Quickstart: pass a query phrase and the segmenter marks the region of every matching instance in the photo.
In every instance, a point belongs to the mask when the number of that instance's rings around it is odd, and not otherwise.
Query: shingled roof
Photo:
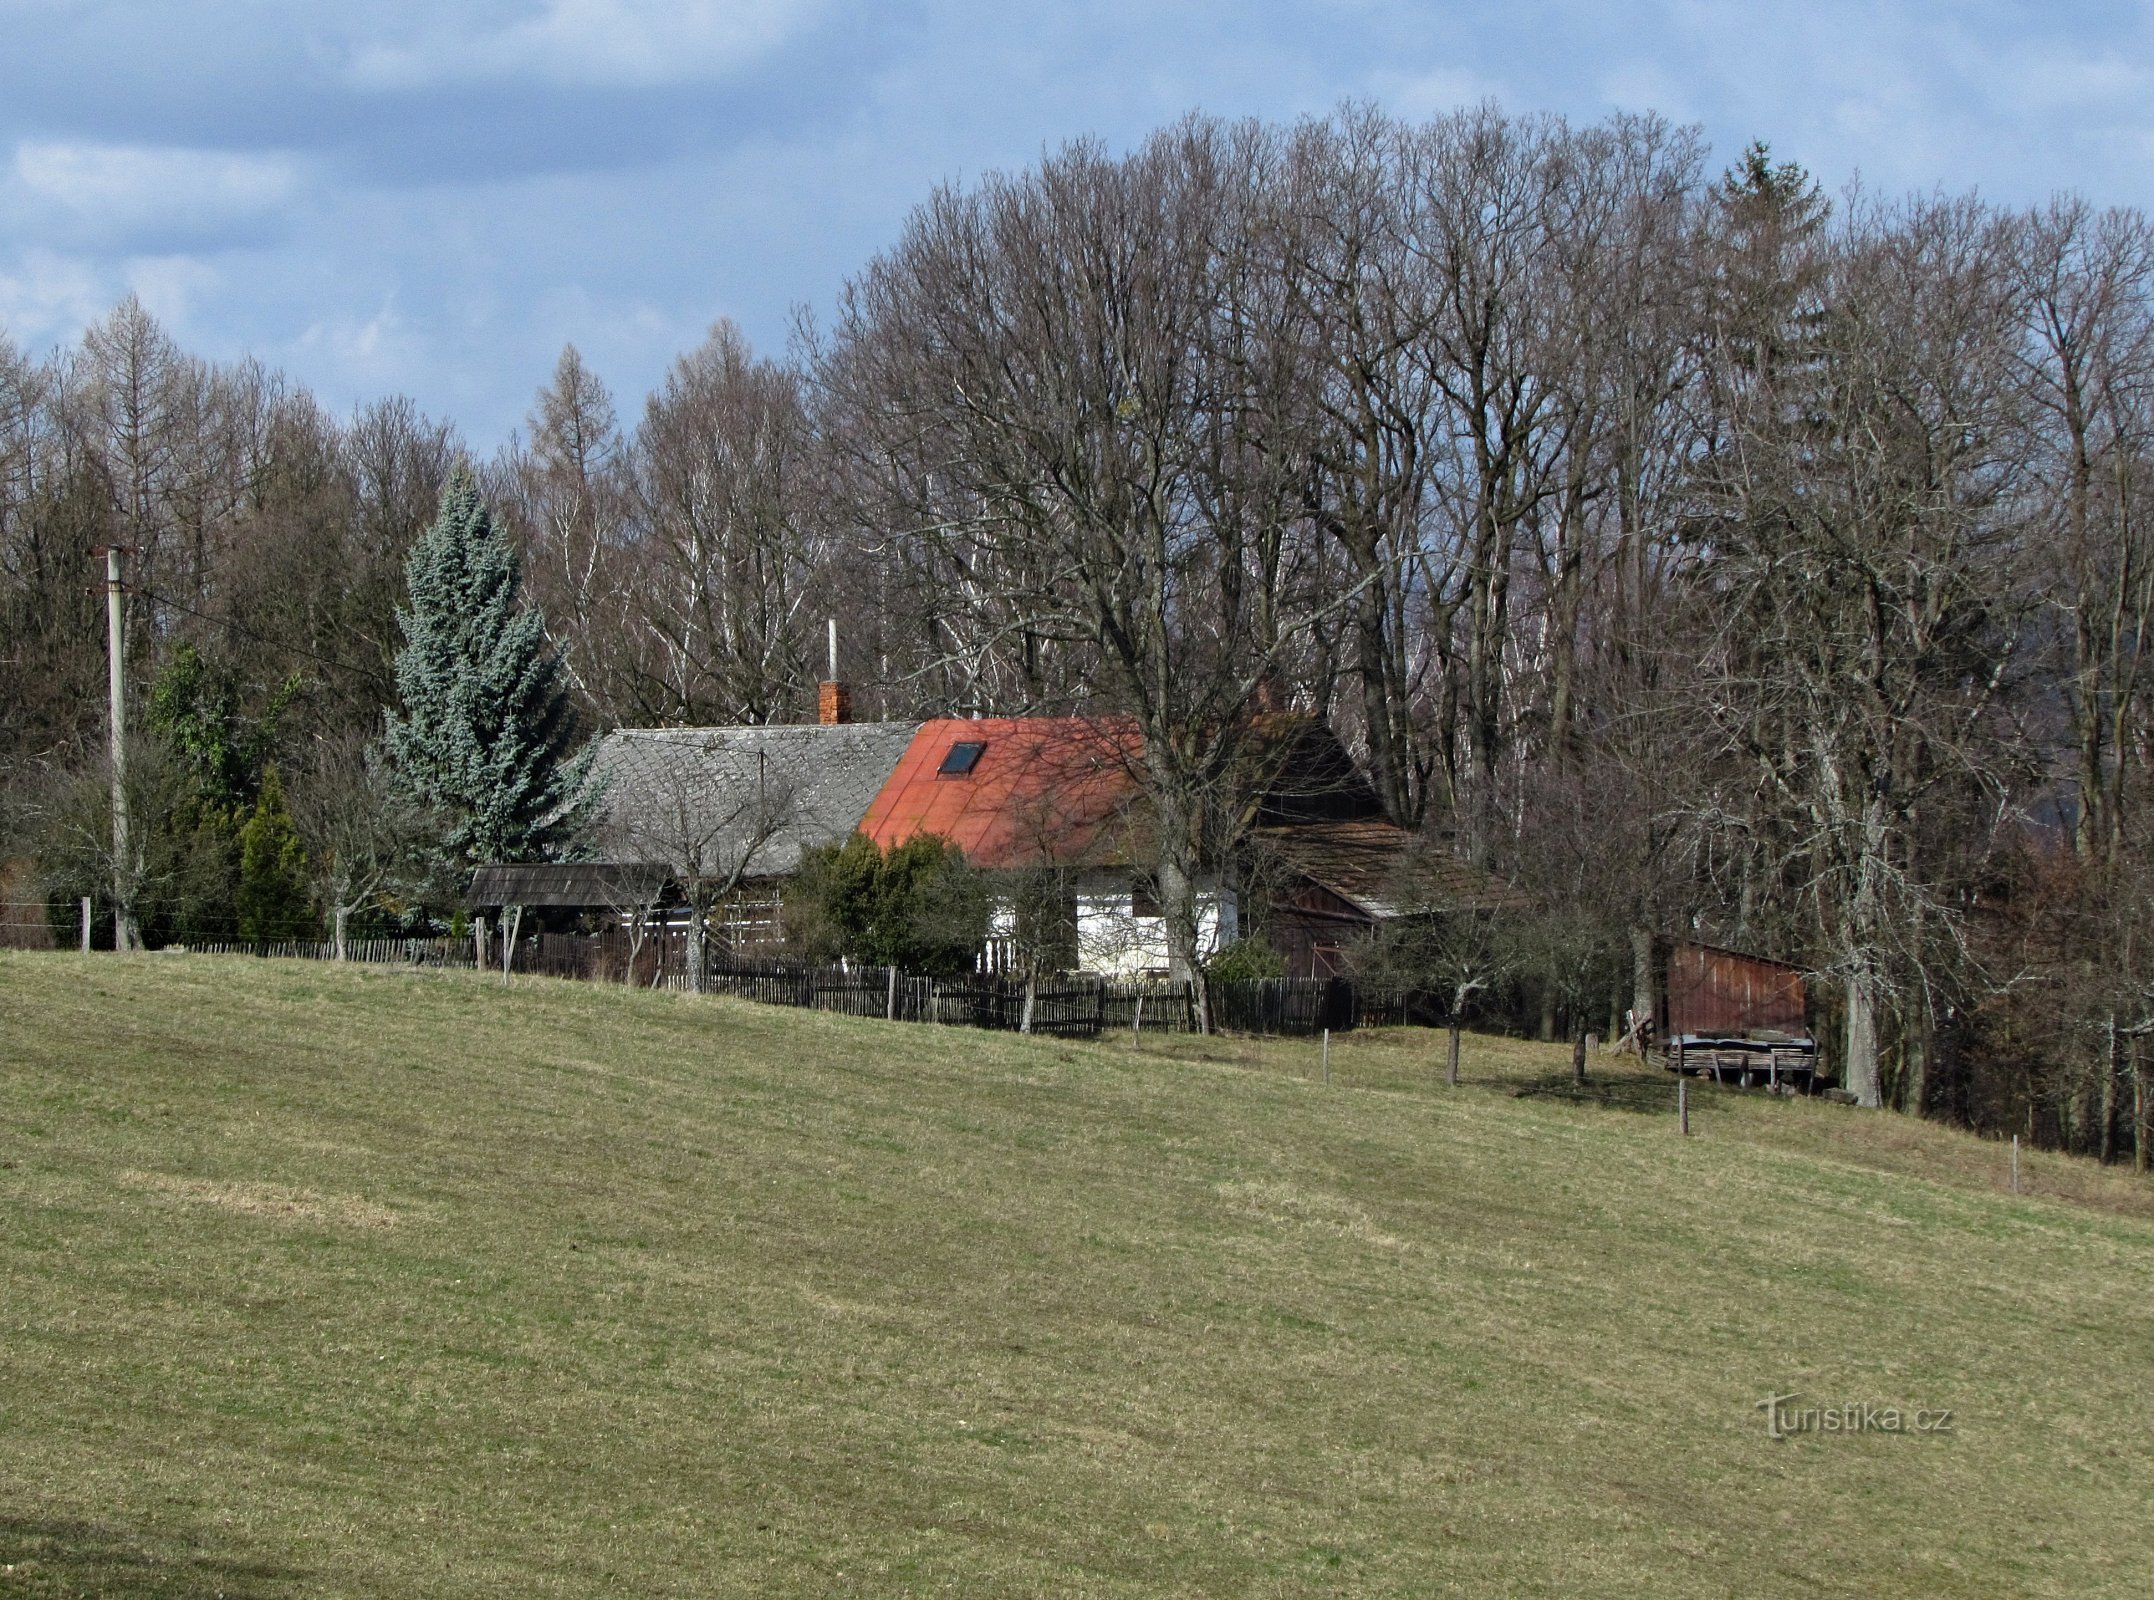
[[[1026,718],[940,719],[924,723],[859,827],[885,849],[922,834],[934,834],[960,847],[971,864],[989,868],[1022,868],[1052,863],[1097,865],[1128,862],[1140,795],[1133,769],[1142,744],[1133,723],[1123,718],[1036,717]]]
[[[475,909],[515,905],[533,908],[635,907],[659,898],[669,876],[663,866],[596,862],[489,864],[478,869],[464,902]]]
[[[784,876],[797,870],[803,850],[843,840],[856,829],[920,726],[909,722],[668,729],[623,729],[604,736],[595,763],[605,788],[595,832],[597,856],[612,861],[672,861],[684,836],[702,841],[711,858],[728,858],[754,846],[750,877]]]
[[[1519,891],[1504,879],[1469,864],[1441,848],[1430,848],[1413,834],[1384,821],[1371,819],[1263,828],[1253,831],[1254,842],[1278,861],[1379,920],[1426,911],[1507,909],[1524,903]]]

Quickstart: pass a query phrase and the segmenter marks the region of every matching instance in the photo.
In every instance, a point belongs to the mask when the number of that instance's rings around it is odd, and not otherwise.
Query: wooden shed
[[[1657,1036],[1663,1043],[1670,1069],[1750,1086],[1806,1091],[1815,1085],[1816,1050],[1808,1028],[1806,984],[1801,969],[1785,962],[1689,940],[1666,940],[1659,943]]]

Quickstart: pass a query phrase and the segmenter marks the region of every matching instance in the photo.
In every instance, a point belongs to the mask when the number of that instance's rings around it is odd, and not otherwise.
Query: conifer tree
[[[236,898],[240,936],[250,940],[294,939],[311,935],[314,925],[307,860],[274,766],[266,766],[256,803],[239,833],[241,864]]]
[[[385,745],[406,795],[439,818],[445,863],[461,878],[486,861],[559,860],[570,851],[591,809],[590,752],[570,753],[575,730],[561,663],[538,609],[520,605],[521,571],[516,553],[498,532],[468,472],[459,468],[443,492],[438,519],[413,547],[407,566],[409,605],[396,613],[405,641],[394,662],[401,710],[388,714]]]

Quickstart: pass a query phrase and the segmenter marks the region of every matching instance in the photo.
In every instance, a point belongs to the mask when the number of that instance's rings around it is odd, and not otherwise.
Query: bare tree
[[[759,870],[773,842],[800,814],[793,777],[758,758],[752,778],[739,763],[713,763],[707,745],[726,736],[691,731],[620,736],[604,776],[608,791],[595,842],[600,859],[616,863],[661,866],[686,910],[687,961],[691,986],[700,992],[707,984],[706,953],[712,918]]]
[[[644,716],[693,723],[768,723],[796,714],[810,702],[816,675],[810,662],[817,615],[809,605],[822,557],[808,503],[806,418],[795,373],[754,357],[737,328],[720,322],[700,347],[679,359],[649,402],[633,443],[630,473],[639,527],[627,589],[638,652],[622,707]]]
[[[317,737],[287,791],[294,821],[317,877],[322,906],[330,916],[334,960],[345,960],[349,919],[376,904],[385,890],[413,865],[412,840],[422,836],[427,820],[404,799],[369,738],[349,728]]]
[[[1718,531],[1716,681],[1701,707],[1727,740],[1731,760],[1752,770],[1770,835],[1770,868],[1813,914],[1826,970],[1844,995],[1846,1084],[1865,1105],[1881,1103],[1880,1039],[1896,996],[1909,994],[1955,919],[1918,822],[1970,786],[2001,801],[2011,785],[1991,743],[1992,713],[2018,641],[2016,563],[2026,440],[2011,397],[2017,324],[2009,230],[1971,201],[1937,201],[1863,211],[1849,223],[1821,278],[1822,310],[1798,358],[1753,369],[1730,417],[1731,443],[1715,466],[1726,517]],[[1920,1029],[1925,1011],[1910,1005],[1895,1021]]]
[[[1271,529],[1301,513],[1295,477],[1247,424],[1282,414],[1288,400],[1263,386],[1288,368],[1258,359],[1250,338],[1274,303],[1246,224],[1274,146],[1262,132],[1192,122],[1157,138],[1125,163],[1075,145],[1026,178],[994,178],[970,194],[943,190],[914,216],[901,243],[848,286],[818,373],[828,409],[854,444],[863,523],[888,523],[896,507],[948,566],[1021,598],[1025,634],[1083,645],[1095,663],[1092,705],[1129,714],[1142,737],[1134,759],[1153,817],[1158,895],[1175,978],[1197,977],[1200,881],[1223,866],[1241,804],[1231,785],[1245,766],[1251,696],[1302,622],[1341,603],[1287,578],[1253,577]],[[999,606],[972,612],[971,623],[991,629],[1003,619]]]

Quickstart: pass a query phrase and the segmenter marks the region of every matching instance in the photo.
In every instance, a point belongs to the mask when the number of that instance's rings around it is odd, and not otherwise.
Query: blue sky
[[[1414,115],[1492,96],[1509,109],[1594,117],[1611,108],[1650,109],[1703,126],[1723,161],[1756,136],[1838,188],[1857,172],[1872,189],[1971,188],[2015,204],[2073,187],[2100,203],[2154,206],[2154,9],[2144,4],[1866,3],[1738,4],[1725,0],[1520,0],[996,4],[983,0],[314,0],[0,0],[0,331],[33,352],[64,342],[132,289],[190,350],[225,359],[249,353],[307,383],[332,408],[403,391],[489,449],[520,424],[563,342],[576,342],[630,419],[667,364],[721,315],[735,319],[760,349],[782,348],[795,304],[821,309],[936,182],[1024,164],[1063,139],[1093,133],[1120,149],[1188,110],[1289,119],[1359,97]]]

